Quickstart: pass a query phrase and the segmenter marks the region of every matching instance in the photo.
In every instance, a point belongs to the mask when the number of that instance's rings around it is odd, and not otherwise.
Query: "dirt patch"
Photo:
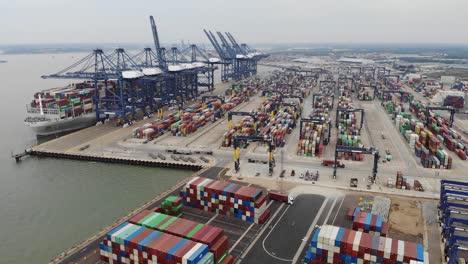
[[[244,178],[238,177],[230,177],[226,176],[223,178],[228,179],[228,180],[245,184],[250,184],[254,186],[259,186],[268,190],[272,190],[276,191],[287,192],[289,191],[298,185],[297,183],[280,180],[272,179],[266,179],[262,177],[255,178],[249,177]]]
[[[405,199],[394,197],[392,197],[392,204],[390,210],[389,221],[390,233],[393,233],[397,238],[403,239],[416,236],[422,240],[424,231],[424,226],[421,208],[418,201],[411,199]],[[406,239],[410,241],[413,239]]]

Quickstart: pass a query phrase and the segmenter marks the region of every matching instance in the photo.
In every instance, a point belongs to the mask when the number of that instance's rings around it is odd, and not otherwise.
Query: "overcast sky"
[[[465,17],[468,10],[468,0],[164,0],[0,0],[0,44],[33,43],[130,43],[148,43],[152,40],[148,17],[151,13],[156,19],[160,38],[163,43],[176,42],[182,39],[197,43],[208,41],[201,29],[229,31],[241,42],[254,43],[288,43],[309,42],[313,43],[334,42],[371,42],[468,43],[468,21]]]

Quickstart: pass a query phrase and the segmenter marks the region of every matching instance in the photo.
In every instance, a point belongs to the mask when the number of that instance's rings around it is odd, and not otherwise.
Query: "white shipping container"
[[[399,240],[398,243],[397,260],[398,261],[403,261],[404,255],[404,241]]]
[[[356,232],[356,234],[353,245],[353,251],[359,251],[359,247],[362,234],[362,232]]]

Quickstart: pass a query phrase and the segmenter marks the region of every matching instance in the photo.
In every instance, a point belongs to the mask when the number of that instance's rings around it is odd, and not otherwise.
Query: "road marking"
[[[288,210],[290,207],[289,205],[284,212],[281,215],[278,219],[275,224],[271,229],[270,231],[266,236],[262,242],[262,245],[265,252],[270,256],[274,258],[283,261],[288,262],[292,261],[289,259],[284,259],[276,256],[272,254],[267,250],[265,246],[265,242],[269,236],[275,228],[280,221],[284,215]]]
[[[250,230],[253,227],[254,223],[252,223],[235,243],[231,246],[230,251],[234,251],[233,250],[240,242],[244,237]]]
[[[334,218],[331,224],[333,225],[340,210],[344,201],[345,197],[346,196],[343,196],[340,204],[338,208],[337,213],[336,213]]]
[[[286,204],[282,203],[275,213],[275,214],[272,215],[267,223],[265,223],[263,228],[258,234],[254,240],[254,241],[251,242],[250,245],[239,258],[236,263],[237,264],[241,263],[242,260],[249,252],[263,234],[268,226],[270,225],[273,220],[284,206]]]
[[[323,223],[326,224],[327,224],[329,218],[338,198],[336,196],[335,199],[334,199],[329,211],[328,212],[326,217]]]
[[[240,242],[250,230],[253,227],[254,223],[252,223],[242,235],[231,247],[230,251],[232,251]],[[271,205],[273,202],[273,200],[271,200],[267,206],[266,209],[268,209]],[[244,244],[246,244],[245,242]]]
[[[318,212],[307,233],[295,255],[292,261],[292,263],[297,263],[298,260],[302,251],[306,245],[308,240],[312,233],[324,209],[325,208],[328,201],[328,198],[326,198]]]
[[[211,223],[218,215],[219,214],[215,214],[213,217],[206,222],[207,225]]]

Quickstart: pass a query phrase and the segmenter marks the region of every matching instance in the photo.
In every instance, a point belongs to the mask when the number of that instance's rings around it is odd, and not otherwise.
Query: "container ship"
[[[27,106],[27,116],[24,121],[27,126],[31,127],[37,136],[46,136],[76,130],[90,126],[96,123],[95,105],[94,101],[96,97],[95,94],[94,83],[90,82],[81,82],[79,83],[73,83],[64,87],[53,88],[41,91],[34,94],[34,99]],[[104,89],[104,83],[98,83],[98,97],[103,98],[106,94],[106,89]],[[115,84],[107,81],[107,90],[115,89]]]

